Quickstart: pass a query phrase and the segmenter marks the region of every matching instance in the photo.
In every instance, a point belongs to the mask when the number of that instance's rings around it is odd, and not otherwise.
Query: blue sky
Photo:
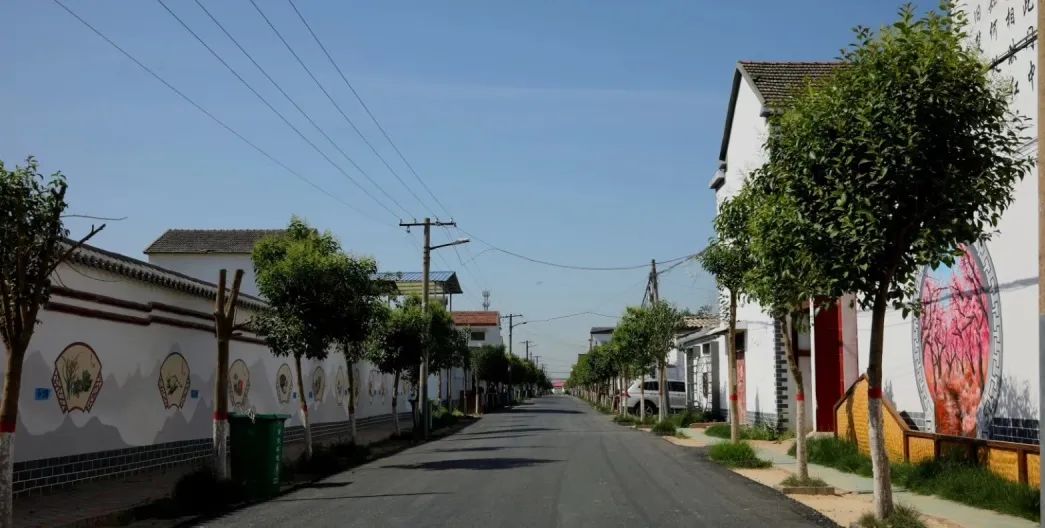
[[[493,245],[540,259],[584,266],[627,266],[699,251],[710,235],[714,196],[706,186],[715,167],[734,65],[737,60],[830,60],[850,41],[852,25],[879,26],[892,20],[898,5],[890,2],[767,1],[763,2],[495,1],[326,2],[298,0],[299,7],[352,83],[420,175],[463,228]],[[0,76],[0,158],[11,166],[33,153],[48,173],[60,169],[69,177],[72,212],[128,219],[111,223],[93,243],[134,257],[166,228],[281,227],[295,213],[336,234],[349,251],[375,256],[384,270],[417,270],[421,266],[419,231],[406,235],[393,215],[374,203],[274,116],[155,1],[69,1],[68,5],[125,49],[267,152],[357,209],[362,215],[302,183],[185,103],[51,1],[17,0],[0,3],[2,72]],[[208,9],[364,170],[408,211],[403,213],[362,177],[302,119],[193,2],[170,0],[171,8],[329,156],[401,216],[424,217],[427,207],[440,211],[388,146],[284,0],[257,2],[354,122],[426,205],[420,205],[355,134],[299,66],[247,0],[204,0]],[[476,241],[460,250],[440,249],[432,268],[458,270],[465,292],[454,308],[478,309],[481,289],[491,289],[492,308],[538,320],[584,311],[612,315],[641,300],[647,271],[584,272],[558,269],[515,259]],[[517,327],[516,343],[530,338],[552,374],[563,374],[586,345],[589,326],[613,324],[613,319],[589,314]],[[692,263],[662,276],[662,297],[692,308],[714,301],[713,281]],[[434,231],[434,244],[463,236],[458,232]]]

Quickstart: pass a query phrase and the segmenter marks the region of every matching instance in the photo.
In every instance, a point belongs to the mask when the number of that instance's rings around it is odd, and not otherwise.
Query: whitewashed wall
[[[216,343],[213,332],[154,323],[146,326],[44,310],[24,363],[15,449],[16,462],[207,437],[211,436]],[[69,288],[139,303],[156,302],[209,314],[213,304],[206,299],[93,268],[77,266],[78,274],[65,265],[58,272],[60,283]],[[249,371],[249,387],[241,411],[252,407],[256,412],[289,414],[288,426],[300,425],[297,394],[284,403],[277,397],[276,374],[283,362],[294,368],[291,358],[275,358],[264,345],[234,341],[231,346],[230,365],[242,359]],[[78,341],[91,346],[100,361],[103,382],[90,409],[62,412],[53,383],[58,355],[68,346]],[[317,366],[324,370],[325,381],[319,394],[306,394],[313,423],[344,421],[347,388],[339,395],[335,390],[337,377],[347,371],[343,356],[334,353],[324,361],[303,361],[305,385],[311,385]],[[358,417],[385,415],[391,412],[391,378],[375,371],[367,362],[355,365],[359,390]],[[190,392],[182,407],[165,408],[159,389],[159,370],[161,362],[172,352],[183,354],[190,368]],[[105,312],[140,317],[148,315],[136,310],[54,295],[51,301]],[[207,324],[206,320],[162,312],[163,317],[187,322]],[[408,387],[401,388],[400,411],[409,411]],[[243,320],[250,314],[241,311]]]
[[[258,296],[259,292],[257,287],[254,269],[250,254],[223,254],[219,253],[199,254],[177,254],[158,253],[148,255],[148,261],[153,264],[212,283],[218,280],[218,270],[225,268],[231,273],[236,269],[244,269],[244,276],[241,291],[249,295]]]

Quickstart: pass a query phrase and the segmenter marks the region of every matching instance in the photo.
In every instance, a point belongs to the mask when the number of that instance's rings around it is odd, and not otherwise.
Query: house
[[[476,348],[486,345],[503,345],[500,326],[500,316],[498,311],[456,311],[452,313],[454,325],[460,329],[466,330],[469,335],[469,347]]]
[[[463,292],[456,273],[452,271],[429,271],[429,300],[440,300],[447,309],[452,311],[452,303],[453,295],[462,294]],[[384,281],[395,284],[399,294],[406,296],[414,295],[421,297],[423,290],[423,272],[418,271],[412,272],[394,271],[396,272],[379,272],[375,278],[380,281]]]
[[[592,327],[590,330],[589,342],[590,348],[610,342],[614,331],[615,327]]]
[[[264,237],[284,234],[283,229],[169,229],[148,246],[144,251],[148,258],[148,262],[169,270],[210,282],[216,281],[218,270],[225,268],[231,272],[236,269],[244,269],[244,278],[241,288],[242,293],[258,296],[253,264],[251,258],[254,246]]]
[[[884,325],[884,397],[910,430],[1037,445],[1039,426],[1039,338],[1036,311],[1038,289],[1037,220],[1037,179],[1032,172],[1020,181],[992,239],[969,245],[952,268],[923,269],[917,279],[916,299],[929,308],[907,317],[899,311],[889,311]],[[836,63],[809,62],[740,62],[736,65],[717,169],[710,183],[718,206],[736,194],[766,157],[762,146],[768,132],[767,117],[778,111],[792,91],[840,66]],[[847,296],[837,300],[833,308],[810,314],[810,325],[794,334],[805,381],[807,413],[816,431],[835,431],[835,406],[867,366],[871,316]],[[793,430],[795,387],[784,359],[781,329],[756,304],[740,302],[737,337],[740,411],[745,422],[759,422]],[[1032,46],[1036,13],[997,7],[991,0],[965,2],[965,11],[970,14],[969,45],[980,49],[996,76],[1013,81],[1015,111],[1024,116],[1036,117],[1036,52]],[[701,387],[700,404],[722,412],[726,407],[725,324],[686,337],[679,345],[694,352],[693,376]],[[1038,146],[1033,139],[1026,144],[1024,153],[1035,156]]]

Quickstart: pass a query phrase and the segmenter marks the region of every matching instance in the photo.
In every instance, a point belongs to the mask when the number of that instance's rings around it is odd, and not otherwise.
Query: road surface
[[[775,492],[736,475],[705,459],[702,450],[678,447],[652,435],[614,424],[581,401],[568,396],[546,396],[504,412],[489,414],[457,434],[363,465],[282,497],[207,522],[205,526],[352,527],[600,527],[759,527],[834,526],[811,510]]]

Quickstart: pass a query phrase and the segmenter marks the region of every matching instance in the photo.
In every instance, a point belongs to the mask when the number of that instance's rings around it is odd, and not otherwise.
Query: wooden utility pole
[[[666,357],[667,351],[661,351],[658,360],[658,388],[660,408],[658,411],[660,421],[666,419],[670,408],[666,363]],[[651,267],[649,287],[651,304],[654,306],[659,302],[659,282],[655,259],[651,259]]]
[[[423,225],[424,233],[422,287],[422,312],[427,315],[429,303],[430,275],[430,254],[432,249],[431,242],[431,226],[457,226],[454,221],[446,222],[434,221],[426,217],[422,223],[414,222],[410,223],[400,222],[399,226],[408,228]],[[423,358],[421,363],[418,384],[418,400],[421,408],[422,436],[426,440],[429,435],[431,414],[428,403],[427,384],[429,365],[429,356],[427,335],[423,349]],[[441,244],[435,248],[446,246]]]
[[[501,320],[507,318],[509,322],[509,346],[508,348],[509,356],[513,356],[513,330],[515,326],[526,324],[526,322],[514,323],[514,318],[524,316],[521,314],[516,314],[510,313],[505,316],[501,316]],[[509,406],[512,401],[512,387],[511,364],[509,361],[508,370],[509,402]]]
[[[531,344],[534,344],[532,340],[527,340],[523,341],[526,347],[525,358],[529,361],[531,357],[530,354],[530,348]]]

